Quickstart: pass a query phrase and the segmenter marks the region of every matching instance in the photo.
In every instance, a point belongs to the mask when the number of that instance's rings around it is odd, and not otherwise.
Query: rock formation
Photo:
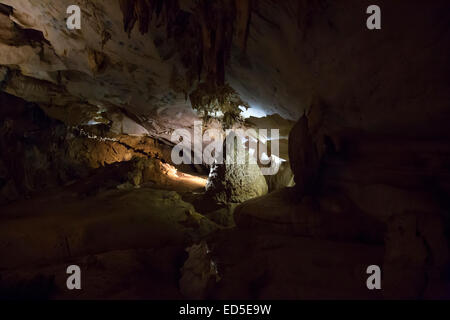
[[[320,163],[316,145],[314,142],[309,130],[307,117],[304,114],[292,130],[289,136],[289,158],[296,185],[300,192],[305,194],[314,192],[317,188]]]
[[[0,258],[0,297],[73,299],[65,289],[65,275],[59,272],[70,262],[89,269],[91,286],[81,293],[80,299],[162,298],[293,299],[328,298],[332,299],[449,298],[450,162],[449,64],[450,46],[448,25],[449,1],[377,0],[382,10],[382,30],[367,30],[367,1],[342,2],[327,0],[114,0],[78,1],[83,13],[81,30],[66,29],[68,0],[0,0]],[[175,166],[171,161],[172,133],[177,129],[193,131],[195,121],[217,119],[203,123],[203,129],[235,125],[247,129],[280,129],[280,171],[274,176],[262,177],[260,165],[238,158],[243,164],[187,164]],[[383,291],[368,291],[365,285],[367,265],[379,265],[383,272]]]
[[[223,147],[223,159],[222,163],[213,163],[206,186],[206,195],[212,197],[217,201],[223,203],[240,203],[250,199],[264,195],[268,192],[268,187],[265,179],[257,163],[251,163],[248,152],[244,147],[240,136],[235,137],[231,134],[225,141]],[[229,150],[226,142],[232,139],[236,141],[231,147],[231,141]]]

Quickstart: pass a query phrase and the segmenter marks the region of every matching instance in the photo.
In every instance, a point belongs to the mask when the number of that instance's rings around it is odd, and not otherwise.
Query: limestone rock
[[[303,115],[291,131],[289,137],[289,157],[291,165],[295,178],[296,187],[304,193],[310,193],[315,189],[318,177],[319,165],[319,159],[316,147],[309,131],[307,115]]]
[[[250,199],[265,195],[268,191],[268,187],[265,179],[258,165],[250,162],[246,157],[247,151],[242,152],[238,151],[244,149],[240,138],[238,138],[234,149],[232,150],[235,161],[227,164],[226,147],[226,142],[223,149],[224,160],[222,164],[216,163],[212,165],[206,188],[206,193],[220,202],[225,203],[240,203]]]
[[[88,59],[89,65],[94,75],[102,72],[106,67],[106,61],[107,59],[104,53],[95,50],[89,49],[88,50]]]
[[[114,186],[130,180],[132,186],[138,186],[145,182],[153,182],[164,185],[167,181],[168,173],[162,162],[167,156],[167,152],[160,143],[149,137],[117,136],[113,138],[103,137],[102,132],[77,130],[65,126],[62,122],[53,119],[35,105],[27,103],[21,99],[4,93],[0,93],[0,168],[0,197],[2,202],[8,202],[27,195],[36,191],[64,185],[70,182],[87,176],[96,169],[118,163],[124,163],[124,170],[117,169],[119,174],[113,177],[108,176],[107,180],[117,182]],[[109,186],[103,178],[98,181],[90,183],[98,185],[102,183]],[[133,157],[137,158],[134,162],[130,162]],[[111,172],[116,169],[111,168]]]
[[[353,204],[344,197],[336,195],[323,195],[318,203],[311,197],[303,197],[301,201],[298,200],[298,194],[296,188],[284,188],[259,198],[250,200],[241,204],[235,209],[234,216],[237,227],[246,230],[257,230],[263,233],[303,236],[346,241],[359,241],[363,240],[368,243],[382,244],[385,230],[383,224],[375,219],[356,210]]]
[[[127,174],[128,180],[131,184],[135,186],[139,186],[143,183],[151,182],[160,185],[168,184],[167,183],[169,180],[169,174],[168,169],[164,167],[160,160],[151,158],[137,157],[132,160],[131,170]]]
[[[443,272],[447,271],[449,252],[447,242],[445,238],[444,226],[442,220],[434,214],[430,213],[417,213],[410,212],[398,215],[391,218],[388,224],[388,230],[385,243],[386,247],[383,269],[383,274],[385,294],[386,298],[402,299],[406,299],[418,297],[423,297],[428,287],[437,282],[442,282]]]
[[[268,189],[270,193],[271,192],[281,189],[285,187],[292,187],[295,185],[294,176],[291,169],[289,162],[283,162],[280,166],[279,171],[274,175],[269,175],[265,176],[268,185]]]
[[[147,188],[129,190],[107,190],[81,200],[78,196],[68,196],[63,192],[55,194],[44,199],[31,199],[21,205],[20,213],[25,217],[19,221],[12,220],[0,226],[0,253],[3,258],[0,262],[0,267],[4,269],[48,262],[59,262],[71,256],[81,256],[95,252],[104,252],[121,248],[159,248],[172,245],[186,247],[199,237],[204,237],[215,230],[218,226],[196,212],[192,205],[183,201],[177,192]],[[14,215],[18,207],[14,206],[2,207],[2,215]],[[37,214],[40,218],[35,225],[30,225],[30,219],[35,219]],[[56,223],[66,228],[57,229],[50,227]],[[66,215],[57,215],[63,211]],[[25,234],[26,240],[22,240]]]
[[[286,299],[291,300],[318,299],[373,299],[380,295],[379,290],[369,290],[365,287],[366,275],[364,267],[371,264],[378,263],[382,260],[383,250],[382,245],[372,245],[342,241],[329,241],[318,238],[302,237],[293,237],[288,234],[273,234],[269,232],[235,228],[223,231],[210,244],[214,260],[218,262],[221,279],[219,285],[214,288],[212,299],[235,299],[239,300],[256,299]]]
[[[211,259],[209,250],[207,245],[204,241],[199,244],[194,245],[186,250],[188,252],[189,256],[181,270],[182,276],[180,280],[180,290],[184,297],[190,299],[205,299],[209,289],[217,282],[220,280],[216,265]]]
[[[214,222],[221,226],[229,228],[235,226],[234,215],[234,211],[238,204],[232,203],[233,204],[228,204],[227,206],[211,212],[206,213],[205,216]]]

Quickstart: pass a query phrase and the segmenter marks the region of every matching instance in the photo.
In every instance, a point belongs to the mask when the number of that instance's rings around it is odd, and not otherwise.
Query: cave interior
[[[103,299],[195,300],[254,299],[450,299],[450,63],[450,2],[446,0],[376,0],[381,12],[382,29],[370,30],[366,27],[368,0],[289,0],[0,0],[0,299],[33,299],[80,300]],[[236,144],[257,156],[257,162],[229,163],[207,163],[202,156],[207,144],[205,132],[227,133],[240,129],[250,134]],[[80,266],[83,290],[67,290],[68,265]],[[368,290],[368,266],[378,266],[382,272],[382,290]],[[77,1],[81,19],[81,28],[68,29],[68,7]],[[182,143],[192,149],[183,149],[181,164],[174,159],[174,148]],[[219,142],[215,155],[235,154]],[[194,139],[172,138],[178,130],[189,133]],[[276,171],[265,175],[269,165],[276,164]]]

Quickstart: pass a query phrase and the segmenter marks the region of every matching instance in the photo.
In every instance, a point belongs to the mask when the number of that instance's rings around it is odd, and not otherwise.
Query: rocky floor
[[[366,269],[368,265],[383,265],[385,247],[382,236],[384,230],[382,226],[338,210],[325,210],[339,207],[339,201],[332,197],[322,199],[322,209],[315,207],[312,200],[294,203],[287,200],[294,189],[286,189],[246,202],[235,210],[236,227],[225,227],[198,213],[191,203],[199,200],[199,192],[185,181],[177,186],[147,185],[122,190],[109,188],[86,194],[81,186],[92,186],[93,181],[83,181],[22,202],[3,207],[0,226],[0,294],[2,298],[61,299],[180,299],[185,298],[250,299],[375,299],[395,297],[395,291],[368,291],[366,285]],[[79,265],[82,270],[82,291],[70,291],[66,289],[66,267],[72,264]],[[441,283],[423,289],[420,294],[424,298],[448,297],[448,286]],[[196,254],[189,249],[193,244],[200,244]],[[211,211],[197,203],[197,207],[210,215]],[[172,187],[179,191],[168,191]]]
[[[148,269],[149,276],[164,282],[164,277],[157,276],[159,267],[164,274],[172,269],[177,273],[176,266],[182,266],[182,259],[177,263],[171,263],[183,256],[186,247],[201,237],[217,229],[217,225],[197,213],[191,204],[184,202],[178,192],[156,189],[152,186],[142,186],[138,188],[100,190],[92,191],[94,183],[91,179],[21,202],[2,208],[0,249],[2,258],[1,263],[1,280],[2,296],[13,294],[34,296],[38,292],[40,297],[65,298],[72,297],[60,288],[65,288],[65,268],[70,264],[79,264],[86,267],[85,289],[79,298],[111,298],[128,296],[124,292],[138,283],[143,286],[138,270],[141,263],[154,265]],[[165,186],[184,191],[194,188],[189,182],[184,181],[182,186],[175,184]],[[152,264],[152,256],[167,266]],[[139,297],[151,297],[153,290],[150,285],[150,290]],[[178,277],[174,276],[170,279],[176,285]],[[48,288],[39,281],[50,282]],[[130,280],[130,274],[134,274],[135,281]],[[165,283],[166,291],[172,287]],[[157,297],[158,288],[152,297]],[[134,293],[128,297],[137,297]],[[172,289],[176,294],[176,286]]]

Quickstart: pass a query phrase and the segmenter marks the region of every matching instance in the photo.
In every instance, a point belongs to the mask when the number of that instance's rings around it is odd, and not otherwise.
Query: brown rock
[[[314,191],[316,187],[318,177],[319,165],[319,159],[316,147],[313,141],[313,139],[309,131],[307,115],[303,115],[291,131],[289,137],[289,156],[291,167],[295,177],[296,187],[304,193],[310,193]]]

